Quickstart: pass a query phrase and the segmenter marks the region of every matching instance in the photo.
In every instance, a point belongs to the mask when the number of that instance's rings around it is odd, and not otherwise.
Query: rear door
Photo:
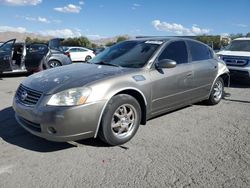
[[[208,46],[205,45],[199,42],[188,40],[187,42],[191,56],[191,63],[193,68],[194,74],[194,90],[193,94],[196,99],[204,99],[204,97],[208,96],[214,80],[216,76],[218,71],[218,67],[217,62],[213,57],[213,53]]]
[[[82,48],[78,48],[79,53],[78,51],[79,55],[80,59],[79,57],[80,61],[85,61],[86,59],[87,54],[88,56],[88,51],[87,50]]]
[[[10,40],[6,42],[0,46],[0,73],[6,71],[12,71],[12,55],[13,47],[15,43],[16,39],[11,39],[13,40]]]
[[[49,55],[48,51],[49,52],[48,46],[45,44],[30,44],[27,49],[25,61],[25,66],[27,70],[35,70],[33,69],[43,68],[40,66],[45,65],[48,54]]]
[[[174,41],[167,45],[158,58],[158,62],[163,59],[170,59],[176,61],[177,63],[176,67],[172,68],[165,68],[160,70],[153,68],[150,73],[152,81],[152,115],[156,114],[173,109],[186,103],[193,97],[190,93],[192,92],[193,86],[193,76],[192,65],[188,61],[188,53],[185,41],[179,40],[181,41]]]
[[[82,57],[79,57],[80,53],[79,55],[78,48],[70,48],[69,51],[71,60],[74,61],[81,61],[79,59]]]

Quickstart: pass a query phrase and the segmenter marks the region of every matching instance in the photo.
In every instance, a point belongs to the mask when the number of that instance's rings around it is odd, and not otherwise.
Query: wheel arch
[[[53,59],[49,59],[46,63],[47,70],[49,67],[50,69],[49,64],[49,63],[55,61],[59,63],[60,65],[61,66],[62,66],[62,62],[58,59],[52,58]]]
[[[146,124],[146,118],[147,120],[146,116],[147,112],[146,111],[146,107],[147,105],[146,100],[143,94],[136,90],[132,89],[128,89],[121,91],[116,94],[117,95],[122,94],[126,94],[131,96],[135,98],[138,102],[141,108],[142,115],[141,120],[141,124],[144,125]]]
[[[217,77],[221,77],[223,79],[225,86],[226,84],[229,88],[230,84],[230,74],[228,73],[224,73],[220,75]]]
[[[48,63],[52,61],[56,61],[60,63],[62,66],[62,64],[61,60],[54,58],[52,58],[48,60]]]
[[[143,93],[139,90],[135,88],[124,88],[121,90],[117,91],[113,94],[109,98],[105,104],[101,112],[98,123],[94,138],[96,138],[101,125],[101,120],[105,109],[108,103],[112,97],[121,94],[126,94],[131,96],[135,98],[138,102],[141,108],[141,112],[142,112],[141,116],[141,120],[140,124],[145,125],[146,125],[147,115],[147,102],[146,98]]]

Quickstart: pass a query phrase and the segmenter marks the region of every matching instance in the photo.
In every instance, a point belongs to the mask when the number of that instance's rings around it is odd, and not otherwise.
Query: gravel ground
[[[236,85],[225,89],[227,96],[221,103],[215,106],[208,106],[201,104],[192,105],[148,121],[147,126],[141,126],[136,135],[130,142],[118,147],[108,147],[96,139],[89,139],[76,142],[62,143],[50,142],[32,135],[27,132],[16,123],[11,105],[14,93],[18,85],[25,77],[3,77],[0,81],[0,188],[12,188],[57,187],[187,187],[250,187],[250,87],[245,85]]]

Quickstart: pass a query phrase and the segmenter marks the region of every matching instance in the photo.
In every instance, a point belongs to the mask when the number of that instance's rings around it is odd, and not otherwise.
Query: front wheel
[[[221,100],[223,96],[224,92],[224,82],[222,78],[220,77],[218,78],[217,78],[213,86],[209,99],[207,100],[208,104],[213,105],[218,104]]]
[[[136,133],[139,127],[141,119],[141,109],[139,104],[137,100],[133,97],[129,95],[124,94],[120,94],[113,97],[112,98],[108,103],[103,115],[101,123],[101,126],[98,134],[102,141],[103,141],[110,145],[120,145],[125,143],[129,141]]]

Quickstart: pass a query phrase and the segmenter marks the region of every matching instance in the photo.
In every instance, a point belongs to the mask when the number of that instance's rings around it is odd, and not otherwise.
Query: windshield
[[[90,63],[105,64],[114,65],[123,67],[134,68],[140,68],[144,66],[162,42],[156,43],[150,43],[150,41],[126,41],[117,44],[106,49],[91,60],[90,59]]]
[[[234,40],[236,41],[232,41],[232,42],[226,49],[226,50],[235,51],[250,51],[250,40]]]

